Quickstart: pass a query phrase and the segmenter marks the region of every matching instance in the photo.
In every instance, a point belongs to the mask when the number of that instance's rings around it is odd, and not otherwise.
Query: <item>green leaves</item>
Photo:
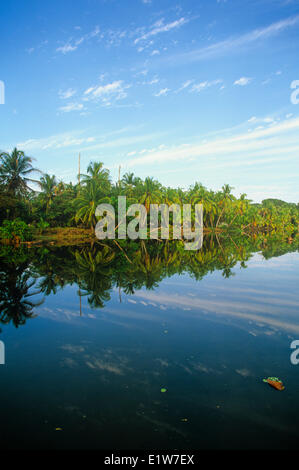
[[[2,227],[0,227],[0,238],[3,239],[12,240],[16,238],[17,237],[22,241],[27,241],[32,239],[32,229],[24,222],[20,219],[17,219],[13,220],[5,220],[3,223]]]
[[[41,171],[32,167],[32,158],[25,155],[24,152],[20,151],[15,148],[11,154],[7,153],[1,153],[0,156],[1,161],[0,172],[0,181],[6,188],[8,192],[13,196],[26,196],[31,190],[28,185],[29,182],[38,182],[27,177],[32,173]]]

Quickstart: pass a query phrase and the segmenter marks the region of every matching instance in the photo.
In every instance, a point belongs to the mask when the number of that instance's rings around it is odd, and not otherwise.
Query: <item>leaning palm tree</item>
[[[15,197],[25,196],[31,190],[27,183],[37,183],[39,182],[28,177],[31,173],[40,171],[32,166],[33,159],[30,157],[25,155],[25,153],[15,148],[10,154],[4,152],[0,153],[0,182],[5,186],[8,193]]]

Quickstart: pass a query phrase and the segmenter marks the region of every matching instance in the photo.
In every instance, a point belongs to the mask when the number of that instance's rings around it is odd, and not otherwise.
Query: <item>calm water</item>
[[[13,448],[182,449],[299,448],[299,367],[290,363],[290,342],[299,338],[299,254],[295,252],[265,259],[261,252],[233,254],[228,249],[212,247],[204,251],[205,258],[173,258],[171,253],[140,250],[128,262],[121,251],[113,258],[110,250],[79,248],[52,248],[17,254],[5,253],[1,265],[1,340],[5,343],[7,364],[0,366],[1,448]],[[277,391],[261,381],[269,376],[281,377],[287,388],[282,392]]]

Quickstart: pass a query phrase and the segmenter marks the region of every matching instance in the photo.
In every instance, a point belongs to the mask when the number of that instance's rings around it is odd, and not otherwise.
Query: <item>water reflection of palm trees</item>
[[[182,242],[172,241],[148,241],[130,242],[126,241],[98,243],[78,249],[68,248],[68,255],[65,250],[56,253],[55,266],[51,269],[66,283],[76,283],[78,287],[78,296],[88,296],[88,301],[91,307],[102,308],[110,299],[112,289],[118,289],[120,301],[122,292],[131,295],[142,288],[155,289],[165,277],[186,273],[195,279],[199,281],[213,271],[221,271],[224,277],[228,278],[234,275],[233,269],[239,262],[240,268],[246,268],[246,262],[251,257],[253,252],[258,251],[257,241],[248,240],[242,245],[237,240],[221,239],[217,237],[206,237],[202,250],[189,252],[185,250]]]
[[[32,275],[27,263],[23,263],[16,267],[14,264],[8,265],[1,265],[0,272],[0,323],[7,324],[12,322],[15,327],[26,324],[27,319],[34,317],[34,308],[35,308],[42,304],[43,300],[37,301],[33,301],[32,298],[40,293],[42,289],[32,290],[36,283],[36,279],[32,279]]]
[[[34,308],[40,304],[31,300],[32,296],[42,292],[45,296],[56,294],[67,285],[76,285],[81,315],[82,311],[82,297],[86,297],[91,308],[103,308],[110,299],[112,290],[118,290],[120,302],[122,292],[130,296],[142,288],[155,289],[163,279],[178,274],[187,274],[198,281],[214,271],[220,271],[225,278],[231,277],[237,264],[241,268],[247,268],[246,263],[255,252],[262,250],[267,258],[299,249],[299,241],[295,239],[291,246],[286,242],[268,239],[266,245],[264,238],[233,240],[229,237],[220,239],[217,235],[205,238],[203,248],[198,251],[186,251],[182,242],[157,240],[132,242],[126,240],[98,242],[88,246],[78,247],[41,248],[33,249],[27,254],[12,263],[13,253],[0,257],[5,262],[0,265],[0,302],[1,312],[0,321],[7,323],[12,320],[15,325],[24,324],[26,319],[32,316]],[[39,278],[38,288],[33,293],[32,289],[37,278]]]
[[[104,303],[110,300],[110,291],[112,287],[111,281],[112,271],[111,264],[116,254],[107,246],[98,251],[95,246],[91,249],[85,248],[80,251],[75,251],[76,271],[78,277],[78,281],[80,296],[88,296],[88,302],[92,308],[100,307],[104,307]]]

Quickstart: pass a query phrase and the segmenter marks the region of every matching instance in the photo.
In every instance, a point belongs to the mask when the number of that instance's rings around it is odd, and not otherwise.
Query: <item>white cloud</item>
[[[154,94],[155,97],[159,97],[162,96],[167,95],[170,90],[169,88],[163,88],[165,89],[161,89],[158,93]]]
[[[262,82],[262,85],[268,85],[271,81],[271,79],[269,78],[267,79]]]
[[[252,78],[246,77],[241,77],[241,78],[235,81],[234,84],[234,85],[245,86],[249,84],[252,80]]]
[[[95,100],[100,100],[104,106],[112,106],[113,102],[121,100],[127,97],[127,93],[126,91],[131,85],[124,84],[123,80],[118,80],[113,82],[112,82],[105,85],[101,85],[88,88],[84,93],[85,98],[82,98],[86,101]]]
[[[123,89],[123,85],[122,87],[123,82],[121,80],[119,81],[115,81],[112,83],[102,86],[97,87],[93,92],[93,94],[96,98],[97,97],[105,95],[108,95],[112,93],[118,93],[122,91]]]
[[[59,108],[60,111],[63,112],[80,111],[82,111],[84,107],[83,104],[79,103],[70,103],[66,105]]]
[[[170,23],[164,24],[164,19],[160,20],[153,25],[151,30],[146,33],[135,39],[134,43],[137,44],[138,42],[147,40],[147,39],[160,33],[167,32],[180,27],[190,21],[182,17],[178,20],[176,20]]]
[[[178,93],[187,88],[195,81],[193,80],[188,80],[186,81],[182,84],[182,86],[175,92]]]
[[[260,128],[248,133],[246,129],[243,133],[234,135],[229,137],[221,137],[206,141],[200,141],[193,144],[185,144],[174,146],[137,156],[127,162],[129,167],[155,163],[160,164],[177,161],[184,162],[182,161],[196,160],[210,165],[210,158],[217,159],[217,169],[221,166],[254,165],[274,161],[281,161],[282,156],[285,160],[288,158],[297,158],[299,148],[297,135],[299,128],[299,118],[295,119],[289,119],[262,129]],[[269,157],[262,161],[259,157],[261,156]],[[224,160],[219,160],[222,156]]]
[[[264,117],[260,118],[255,117],[257,116],[252,116],[247,122],[251,124],[253,123],[257,123],[272,124],[276,123],[276,121],[273,117],[269,116]],[[278,119],[279,121],[279,118]]]
[[[299,21],[299,15],[297,15],[271,24],[263,28],[257,29],[239,36],[237,37],[232,37],[205,47],[185,53],[176,54],[168,59],[176,65],[183,63],[193,62],[209,58],[223,55],[241,47],[251,44],[263,39],[269,38],[284,31],[286,29],[296,25]]]
[[[52,149],[56,149],[75,146],[80,146],[86,143],[94,142],[95,138],[91,136],[89,137],[82,137],[82,132],[67,132],[48,137],[39,139],[28,139],[27,141],[18,143],[17,146],[27,151],[45,150]]]
[[[158,77],[154,77],[154,78],[148,81],[144,81],[140,83],[143,85],[153,85],[159,83],[159,79]]]
[[[198,93],[202,91],[203,89],[208,88],[215,85],[222,83],[222,81],[221,79],[217,79],[219,80],[207,81],[192,85],[191,92],[198,92]]]
[[[56,52],[60,52],[64,54],[68,54],[66,53],[74,51],[77,49],[77,45],[72,46],[72,45],[68,43],[63,46],[58,47],[56,50]]]
[[[62,99],[68,99],[70,98],[76,94],[76,90],[75,90],[71,88],[70,88],[65,91],[60,90],[59,93],[59,97]]]
[[[56,52],[60,52],[63,54],[67,54],[68,52],[72,52],[76,50],[77,50],[78,46],[80,45],[87,40],[97,37],[100,35],[100,29],[97,25],[94,30],[91,31],[91,32],[84,35],[75,40],[70,39],[65,45],[61,46],[56,49]]]

